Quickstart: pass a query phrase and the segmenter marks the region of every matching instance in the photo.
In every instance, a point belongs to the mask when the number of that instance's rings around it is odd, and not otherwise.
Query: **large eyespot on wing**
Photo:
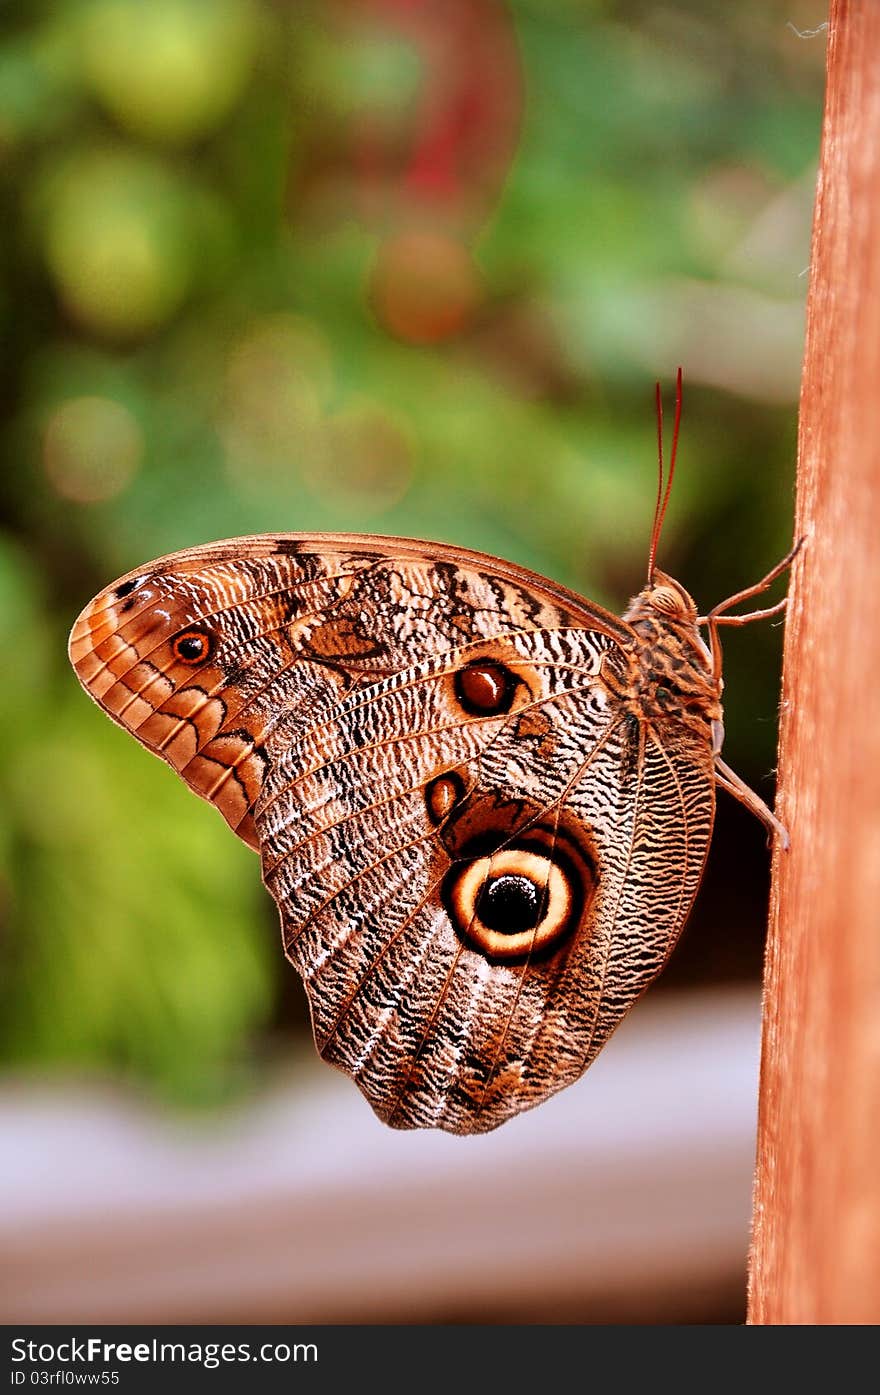
[[[557,825],[549,827],[538,822],[518,837],[506,837],[496,851],[475,849],[473,856],[454,861],[441,889],[441,899],[451,922],[463,943],[478,950],[492,963],[527,963],[558,949],[583,923],[596,889],[596,872],[583,838],[563,837]]]
[[[306,710],[312,714],[356,685],[373,682],[468,640],[550,624],[589,622],[619,640],[630,632],[622,622],[510,564],[434,544],[395,539],[324,535],[268,535],[227,541],[171,555],[129,574],[101,592],[82,612],[71,631],[69,655],[82,684],[108,715],[176,769],[196,792],[216,806],[242,839],[257,847],[252,812],[276,750],[288,745]],[[493,683],[492,672],[475,672],[467,675],[460,705],[466,711],[469,690],[479,709]]]

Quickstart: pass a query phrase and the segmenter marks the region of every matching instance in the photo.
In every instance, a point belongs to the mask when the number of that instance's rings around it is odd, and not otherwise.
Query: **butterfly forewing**
[[[714,792],[709,726],[644,721],[634,697],[637,639],[629,624],[510,564],[440,546],[395,539],[267,536],[221,543],[162,559],[102,591],[74,625],[69,652],[82,683],[108,714],[165,759],[261,853],[264,881],[280,907],[286,952],[304,978],[320,1053],[353,1076],[381,1118],[398,1127],[437,1126],[463,1134],[489,1129],[576,1079],[665,960],[683,923],[698,885],[712,824]]]

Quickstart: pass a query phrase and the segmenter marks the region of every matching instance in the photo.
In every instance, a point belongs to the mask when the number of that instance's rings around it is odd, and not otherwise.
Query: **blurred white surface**
[[[8,1080],[0,1090],[0,1320],[5,1322],[462,1321],[513,1313],[518,1321],[591,1318],[591,1307],[644,1300],[646,1313],[676,1294],[698,1311],[700,1295],[736,1282],[745,1270],[754,1153],[760,1005],[754,989],[658,996],[639,1005],[580,1083],[489,1136],[461,1139],[433,1133],[397,1133],[379,1125],[353,1085],[317,1061],[242,1110],[182,1125],[112,1090]]]

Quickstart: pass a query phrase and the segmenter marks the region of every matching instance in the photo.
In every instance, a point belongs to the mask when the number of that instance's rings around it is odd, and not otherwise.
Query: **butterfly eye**
[[[578,926],[591,885],[587,887],[572,862],[562,856],[555,858],[541,848],[513,847],[476,858],[462,868],[454,868],[443,898],[456,930],[466,942],[496,961],[510,961],[537,956],[553,947]]]
[[[681,613],[684,609],[681,598],[671,587],[663,586],[658,586],[651,593],[650,600],[653,607],[663,613],[672,615]]]
[[[174,638],[172,645],[172,652],[178,661],[189,666],[194,666],[204,663],[209,658],[214,646],[214,642],[212,637],[199,630],[188,630]]]

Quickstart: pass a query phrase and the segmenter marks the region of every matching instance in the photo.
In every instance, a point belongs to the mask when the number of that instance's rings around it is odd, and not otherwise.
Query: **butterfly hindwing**
[[[630,1005],[663,965],[696,890],[707,845],[701,830],[713,794],[699,750],[679,752],[675,776],[662,750],[616,707],[601,678],[608,641],[588,630],[532,631],[460,649],[344,699],[333,712],[332,731],[307,731],[271,772],[257,811],[266,883],[281,907],[286,951],[306,982],[320,1054],[352,1075],[382,1119],[400,1127],[435,1126],[462,1133],[488,1130],[579,1077]],[[468,719],[457,709],[452,676],[474,660],[474,651],[523,676],[518,696],[504,714]],[[530,881],[549,904],[537,928],[516,898],[480,914],[487,886]]]

